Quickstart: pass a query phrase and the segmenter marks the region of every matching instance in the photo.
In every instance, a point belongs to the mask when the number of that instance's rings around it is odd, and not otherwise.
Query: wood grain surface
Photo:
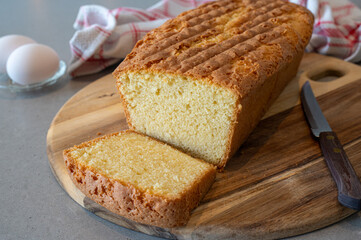
[[[337,189],[323,158],[318,142],[311,135],[300,105],[299,94],[300,88],[305,81],[309,80],[321,107],[332,128],[337,134],[359,178],[361,173],[361,67],[334,58],[313,54],[306,54],[302,61],[297,77],[293,79],[234,157],[229,161],[223,173],[217,173],[216,181],[199,206],[192,212],[191,219],[185,227],[166,229],[140,224],[114,214],[84,196],[73,184],[66,171],[62,155],[64,149],[102,135],[126,129],[127,125],[113,77],[109,75],[94,82],[77,93],[62,107],[54,118],[47,135],[47,146],[49,162],[55,177],[67,193],[83,207],[101,217],[124,227],[151,235],[175,239],[270,239],[297,235],[321,228],[341,220],[355,212],[340,205],[337,200]]]

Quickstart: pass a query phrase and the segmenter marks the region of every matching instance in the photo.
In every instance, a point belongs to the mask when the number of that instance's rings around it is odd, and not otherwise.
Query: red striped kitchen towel
[[[69,66],[69,73],[74,76],[84,75],[98,72],[107,67],[117,62],[129,53],[137,41],[143,37],[148,31],[159,26],[169,19],[176,16],[182,12],[196,7],[208,1],[200,0],[162,0],[146,10],[122,7],[113,10],[109,10],[104,7],[96,5],[90,5],[82,6],[80,9],[74,25],[76,32],[70,41],[70,45],[72,56]],[[361,10],[347,0],[290,0],[290,1],[307,7],[315,16],[314,30],[309,44],[307,50],[338,57],[348,61],[356,62],[361,61]]]

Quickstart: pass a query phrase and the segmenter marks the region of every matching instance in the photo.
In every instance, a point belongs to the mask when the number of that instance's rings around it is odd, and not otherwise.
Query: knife
[[[344,206],[356,210],[361,210],[361,183],[352,166],[335,132],[333,132],[322,112],[320,107],[313,93],[310,83],[306,81],[301,90],[301,100],[304,112],[312,133],[315,137],[319,139],[319,143],[327,165],[337,186],[338,192],[338,201]]]

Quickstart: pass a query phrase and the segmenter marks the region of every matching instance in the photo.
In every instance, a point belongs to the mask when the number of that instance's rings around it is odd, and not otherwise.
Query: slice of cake
[[[137,43],[132,51],[113,73],[116,79],[130,128],[168,143],[194,156],[205,160],[221,168],[225,166],[226,162],[237,150],[257,124],[268,108],[281,92],[289,81],[295,76],[305,48],[312,33],[313,16],[308,10],[300,6],[280,0],[261,0],[257,1],[235,0],[222,0],[205,4],[196,9],[185,12],[149,33]]]
[[[69,173],[76,186],[88,197],[113,212],[138,222],[163,227],[173,227],[186,224],[190,216],[191,210],[197,206],[214,181],[216,171],[215,167],[201,160],[193,158],[188,155],[177,150],[170,146],[144,135],[129,130],[122,132],[116,133],[92,140],[64,151],[64,158]]]

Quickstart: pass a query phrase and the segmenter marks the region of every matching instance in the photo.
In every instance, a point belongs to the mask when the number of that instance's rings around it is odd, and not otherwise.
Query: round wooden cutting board
[[[358,176],[361,176],[361,67],[336,59],[315,54],[306,54],[303,59],[297,76],[287,87],[237,153],[228,163],[223,173],[217,173],[216,181],[199,206],[192,213],[190,221],[184,227],[165,229],[137,223],[112,213],[86,197],[74,186],[65,168],[62,155],[63,150],[76,144],[110,133],[128,128],[115,85],[115,80],[109,75],[94,82],[77,93],[59,110],[48,131],[47,140],[48,158],[55,177],[67,193],[83,207],[101,217],[124,227],[151,235],[176,239],[245,239],[260,238],[267,239],[285,237],[308,232],[323,227],[341,220],[355,212],[340,205],[337,200],[337,189],[324,161],[317,141],[312,138],[299,103],[299,89],[306,80],[310,81],[322,109],[332,128],[338,135]]]

